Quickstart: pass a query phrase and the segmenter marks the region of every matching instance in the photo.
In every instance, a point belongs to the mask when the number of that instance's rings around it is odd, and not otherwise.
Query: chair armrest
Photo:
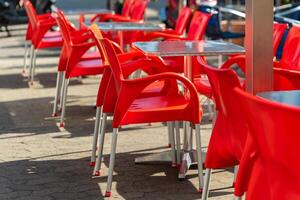
[[[245,59],[246,59],[245,55],[240,55],[232,57],[231,57],[226,61],[223,64],[220,68],[223,69],[227,69],[232,67],[232,65],[237,64],[241,70],[245,73],[246,72]]]
[[[161,62],[158,60],[154,60],[146,58],[141,58],[143,59],[134,60],[128,61],[130,62],[125,62],[121,64],[123,74],[125,78],[126,78],[134,72],[138,70],[141,70],[147,73],[148,75],[161,73],[166,72],[168,72],[168,70],[166,66]]]

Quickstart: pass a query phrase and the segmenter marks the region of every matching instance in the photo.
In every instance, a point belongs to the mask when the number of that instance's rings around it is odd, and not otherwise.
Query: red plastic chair
[[[110,43],[107,39],[98,41],[98,47],[100,51],[102,44],[105,51],[105,56],[109,62],[111,71],[113,76],[111,76],[112,89],[116,90],[117,98],[114,110],[113,129],[112,143],[110,157],[109,172],[106,192],[105,196],[111,196],[111,189],[112,179],[116,149],[117,134],[120,126],[130,124],[156,122],[181,121],[190,121],[194,123],[196,127],[196,134],[199,177],[200,187],[202,187],[202,173],[200,137],[200,122],[202,113],[201,112],[196,89],[190,81],[184,77],[174,73],[164,73],[131,80],[125,80],[117,57]],[[162,80],[166,81],[169,80],[178,81],[182,82],[189,92],[184,94],[176,93],[170,91],[167,95],[161,96],[151,96],[143,98],[138,98],[147,86]],[[107,112],[105,102],[103,108],[103,113]]]
[[[185,32],[191,17],[192,17],[193,13],[193,11],[188,7],[183,7],[180,12],[176,22],[175,29],[167,29],[163,31],[159,31],[147,33],[140,35],[139,36],[136,40],[139,41],[147,41],[164,37],[164,34],[169,34],[176,35],[181,37],[183,36]]]
[[[101,162],[103,147],[103,142],[98,145],[98,152],[97,163],[96,160],[96,151],[98,136],[103,137],[100,141],[105,141],[104,140],[104,130],[105,130],[107,114],[103,114],[102,109],[104,102],[104,96],[106,93],[107,102],[110,102],[109,107],[106,107],[106,113],[114,113],[114,108],[117,96],[116,92],[109,82],[111,78],[111,72],[108,68],[103,73],[102,77],[98,92],[96,104],[97,109],[96,116],[92,149],[92,154],[91,159],[90,166],[95,166],[93,174],[95,176],[100,176],[100,170]],[[141,70],[147,74],[155,74],[165,72],[167,71],[167,69],[161,60],[153,58],[142,57],[137,54],[130,53],[118,54],[118,58],[121,63],[122,71],[126,78],[134,72],[138,70]],[[171,90],[170,88],[176,88],[177,84],[178,83],[174,82],[173,83],[161,81],[154,84],[147,88],[140,97],[148,96],[159,95]],[[97,33],[97,38],[102,38],[101,33],[97,26],[95,24],[90,27],[96,35]],[[133,58],[128,57],[131,54]]]
[[[30,65],[29,80],[31,84],[33,84],[35,71],[36,60],[36,56],[38,49],[53,48],[61,47],[63,43],[62,37],[60,36],[55,36],[56,33],[50,37],[45,37],[45,36],[53,26],[57,25],[55,21],[54,20],[50,20],[46,17],[48,19],[43,19],[43,17],[40,18],[38,17],[34,8],[30,1],[26,1],[25,4],[25,9],[29,19],[29,24],[28,38],[31,39],[32,46],[31,47],[30,55],[31,61]],[[51,35],[50,32],[49,35]]]
[[[27,61],[29,54],[30,45],[32,44],[32,40],[31,42],[33,35],[32,28],[30,23],[28,23],[27,28],[25,39],[24,52],[24,64],[22,74],[24,75],[26,74],[27,66]],[[37,16],[38,20],[42,21],[42,23],[49,23],[53,22],[55,25],[55,20],[51,15],[51,13],[44,13],[46,14],[41,14]],[[48,31],[48,32],[45,33],[44,37],[46,38],[57,37],[61,37],[61,33],[58,31],[50,31],[51,26]],[[29,0],[25,0],[27,1]]]
[[[248,129],[241,116],[240,107],[237,103],[233,92],[234,88],[242,88],[235,72],[229,69],[218,69],[210,67],[207,65],[203,65],[203,69],[208,76],[212,89],[217,112],[218,110],[217,116],[207,150],[205,165],[206,171],[205,176],[204,189],[202,195],[203,200],[207,199],[208,195],[210,177],[212,169],[216,169],[233,167],[239,164],[243,151],[248,132]]]
[[[239,104],[241,104],[241,113],[245,118],[249,128],[255,153],[252,157],[251,170],[240,170],[238,175],[244,174],[250,178],[244,180],[248,186],[246,197],[247,200],[283,200],[300,199],[300,193],[299,150],[299,131],[300,109],[296,107],[292,107],[268,101],[251,95],[243,91],[237,89],[236,94]],[[245,165],[249,165],[249,163],[245,163]]]
[[[274,27],[273,32],[273,54],[275,58],[276,52],[277,50],[282,38],[288,27],[288,24],[285,24],[275,23],[273,27]],[[221,67],[223,69],[232,67],[235,64],[237,64],[241,69],[245,71],[245,55],[238,55],[240,56],[235,56],[228,59]],[[293,36],[294,34],[292,33],[290,36],[290,32],[289,35],[290,38],[292,34]]]
[[[133,4],[133,0],[125,0],[123,4],[121,15],[113,14],[97,14],[92,18],[91,18],[90,22],[101,21],[103,21],[102,18],[106,18],[106,19],[115,17],[116,16],[125,17],[129,17],[132,4]]]
[[[288,43],[286,44],[282,55],[282,59],[278,62],[274,61],[274,90],[293,90],[300,89],[300,75],[299,77],[300,71],[300,47],[299,49],[300,41],[300,35],[298,35],[291,38],[290,38]]]

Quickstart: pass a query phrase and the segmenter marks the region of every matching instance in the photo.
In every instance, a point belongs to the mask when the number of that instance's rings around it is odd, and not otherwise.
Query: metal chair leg
[[[208,198],[209,190],[209,186],[211,173],[211,169],[207,168],[205,174],[205,180],[203,189],[202,196],[201,200],[207,200]]]
[[[37,51],[35,49],[33,52],[32,60],[32,64],[30,74],[30,84],[33,85],[35,73],[36,63],[36,55]]]
[[[61,112],[62,108],[62,99],[64,95],[64,89],[63,91],[64,85],[65,80],[64,82],[65,78],[65,71],[63,71],[62,74],[61,86],[60,89],[61,87],[60,92],[60,98],[58,99],[60,99],[58,108],[58,112]]]
[[[199,186],[199,192],[202,192],[203,184],[203,167],[202,150],[201,140],[200,129],[200,124],[195,124],[196,143],[197,158],[198,170]]]
[[[180,168],[181,161],[180,157],[181,153],[181,147],[180,138],[180,134],[179,121],[177,121],[175,122],[175,126],[176,142],[176,155],[177,167]]]
[[[235,200],[242,200],[242,197],[235,197]]]
[[[174,123],[172,122],[168,122],[168,127],[170,135],[171,153],[172,151],[172,167],[176,167],[176,153],[175,146],[174,131]]]
[[[60,127],[64,127],[65,125],[64,120],[66,108],[67,92],[69,81],[69,79],[64,79],[63,90],[63,96],[61,102],[62,100],[62,110],[60,122]]]
[[[169,123],[171,122],[167,122],[168,130],[168,143],[167,147],[169,147],[170,149],[172,141],[171,140],[171,135],[170,124]]]
[[[111,190],[113,174],[115,161],[116,148],[117,142],[118,128],[114,128],[113,131],[111,146],[110,159],[109,168],[109,172],[108,176],[107,185],[105,196],[106,197],[110,197],[111,195]]]
[[[34,47],[35,46],[31,45],[30,50],[30,58],[29,67],[28,78],[28,82],[30,82],[31,78],[32,69],[33,65],[33,58],[34,54],[33,56],[35,49],[34,51]]]
[[[103,115],[100,124],[100,129],[99,127],[100,133],[98,131],[98,153],[94,170],[93,174],[95,175],[93,176],[100,176],[101,174],[100,172],[102,159],[103,151],[104,142],[105,136],[105,132],[107,117],[107,113],[103,113]]]
[[[27,70],[27,64],[28,54],[30,50],[29,49],[29,42],[27,41],[25,41],[24,48],[24,62],[22,74],[25,75],[25,74]]]
[[[92,144],[92,152],[90,166],[95,166],[96,156],[97,143],[98,139],[98,134],[101,121],[102,115],[102,109],[101,107],[97,107],[96,113],[96,117],[94,129],[94,132]]]
[[[238,171],[239,167],[237,164],[235,167],[234,165],[234,176],[233,180],[234,178],[232,186],[235,187],[235,184]]]
[[[52,116],[55,117],[57,116],[57,111],[58,103],[60,100],[60,92],[62,88],[61,89],[62,82],[62,78],[63,72],[59,71],[58,71],[57,75],[56,88],[55,98],[54,100],[53,111]]]

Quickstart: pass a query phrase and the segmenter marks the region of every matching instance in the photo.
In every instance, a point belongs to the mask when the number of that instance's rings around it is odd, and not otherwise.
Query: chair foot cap
[[[169,144],[168,143],[167,148],[171,148],[171,144]]]
[[[90,167],[94,167],[95,166],[95,162],[90,162],[89,165]]]
[[[202,193],[203,191],[202,187],[201,189],[200,187],[198,190],[198,193]]]
[[[65,128],[65,123],[63,121],[62,124],[61,122],[59,126],[63,128],[64,126]]]
[[[235,185],[235,182],[233,182],[232,186],[234,189]]]
[[[100,171],[96,171],[95,173],[94,171],[94,176],[98,177],[99,175],[100,177],[101,173]]]
[[[57,117],[58,116],[57,113],[52,113],[51,117],[52,116],[53,117]]]
[[[110,192],[106,191],[105,193],[105,197],[111,197],[112,193],[113,192]]]

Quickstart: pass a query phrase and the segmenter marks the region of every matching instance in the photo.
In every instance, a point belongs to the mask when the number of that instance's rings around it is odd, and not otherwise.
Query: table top
[[[63,11],[65,15],[71,15],[88,14],[113,14],[114,12],[113,10],[103,9],[87,9],[75,8],[77,9],[73,9],[63,10]]]
[[[164,29],[162,25],[146,22],[142,23],[126,22],[99,22],[97,24],[99,28],[100,29],[106,31],[104,30],[123,31],[160,31]]]
[[[261,97],[268,100],[284,104],[291,106],[295,106],[299,107],[300,105],[300,90],[293,90],[289,91],[274,91],[258,93],[257,96]]]
[[[183,41],[177,40],[179,41],[161,41],[141,42],[137,42],[133,43],[133,47],[138,49],[149,55],[168,56],[202,56],[225,55],[244,54],[245,52],[244,48],[240,46],[230,43],[222,41],[212,41],[208,40],[198,41]]]

